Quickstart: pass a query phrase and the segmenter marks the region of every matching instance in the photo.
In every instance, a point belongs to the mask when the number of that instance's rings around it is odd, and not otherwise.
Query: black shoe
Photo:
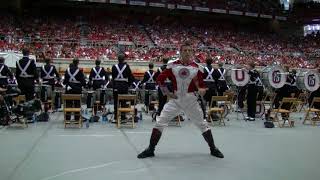
[[[211,155],[219,158],[224,158],[224,156],[220,151],[218,148],[213,148],[215,149],[210,149],[211,151]]]
[[[137,156],[137,158],[141,159],[150,157],[154,157],[155,156],[154,152],[155,151],[150,149],[150,148],[148,148],[146,149]]]

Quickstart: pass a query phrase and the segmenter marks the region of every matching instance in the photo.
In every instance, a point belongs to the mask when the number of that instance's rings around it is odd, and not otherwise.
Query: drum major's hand
[[[173,99],[177,99],[178,97],[173,93],[171,92],[166,94],[169,98]]]
[[[207,90],[207,88],[200,88],[198,89],[199,95],[204,96]]]

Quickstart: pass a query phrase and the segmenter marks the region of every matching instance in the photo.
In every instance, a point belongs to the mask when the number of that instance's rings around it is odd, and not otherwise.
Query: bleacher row
[[[191,41],[195,49],[195,56],[202,62],[209,56],[214,57],[218,61],[223,61],[226,63],[236,63],[241,64],[253,60],[259,65],[267,65],[274,61],[294,67],[306,67],[311,68],[318,65],[309,63],[309,55],[319,51],[320,36],[285,38],[278,35],[258,31],[240,31],[227,22],[222,24],[220,23],[211,22],[205,25],[186,21],[172,20],[158,16],[154,17],[153,21],[141,21],[137,22],[133,17],[123,16],[104,18],[89,17],[82,21],[72,17],[67,18],[53,17],[38,17],[32,16],[19,18],[10,15],[4,16],[2,14],[0,24],[0,51],[19,51],[26,46],[39,58],[45,56],[53,58],[69,58],[76,57],[84,59],[94,59],[98,58],[107,59],[116,59],[117,52],[121,49],[126,55],[128,60],[153,61],[158,61],[161,56],[173,57],[178,55],[178,51],[181,44],[186,40]]]

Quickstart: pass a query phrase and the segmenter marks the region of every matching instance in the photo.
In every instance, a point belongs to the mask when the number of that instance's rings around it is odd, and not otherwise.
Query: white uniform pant
[[[155,128],[156,128],[162,132],[163,130],[173,118],[177,116],[182,112],[184,112],[187,117],[191,119],[196,126],[200,129],[202,133],[205,132],[210,129],[208,126],[207,122],[203,119],[203,112],[200,106],[198,100],[197,102],[198,98],[194,93],[188,93],[183,96],[178,96],[178,99],[170,99],[165,105],[162,111],[161,112],[160,116],[157,117],[156,122]]]

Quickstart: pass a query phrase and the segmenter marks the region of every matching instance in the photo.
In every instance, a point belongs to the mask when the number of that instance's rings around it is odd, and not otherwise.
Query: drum
[[[245,69],[242,69],[242,67],[238,65],[236,65],[229,69],[228,68],[227,73],[226,80],[229,84],[237,86],[245,86],[249,81],[249,75]]]
[[[315,91],[319,88],[320,84],[319,74],[314,70],[308,70],[304,71],[302,70],[297,74],[296,83],[297,83],[297,87],[301,90],[307,90],[311,92]]]
[[[286,82],[286,74],[282,68],[283,67],[276,65],[272,65],[274,66],[268,66],[262,70],[262,81],[265,86],[265,87],[270,88],[276,88],[276,89],[280,88],[284,86]]]
[[[52,87],[50,85],[46,85],[42,84],[40,87],[40,98],[42,102],[46,102],[50,99],[52,98]]]

